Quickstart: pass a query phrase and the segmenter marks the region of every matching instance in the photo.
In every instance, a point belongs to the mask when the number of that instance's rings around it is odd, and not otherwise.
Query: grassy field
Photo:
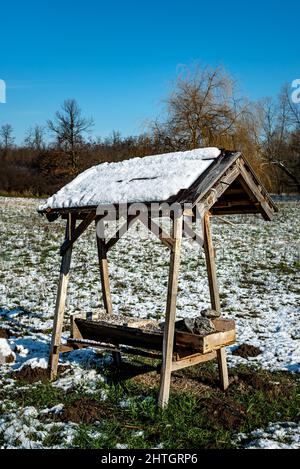
[[[63,226],[61,222],[50,223],[36,214],[38,200],[26,199],[0,198],[1,221],[0,272],[0,329],[2,337],[6,337],[16,356],[15,364],[1,366],[0,444],[4,447],[183,448],[266,447],[300,447],[299,412],[300,327],[299,322],[300,278],[300,207],[299,203],[280,204],[280,211],[269,224],[257,216],[230,218],[234,226],[215,219],[213,227],[223,315],[235,319],[237,324],[237,345],[245,343],[255,345],[261,352],[255,357],[244,358],[234,355],[236,345],[228,349],[231,386],[225,394],[218,389],[216,365],[212,363],[174,374],[170,404],[165,412],[157,411],[155,399],[159,380],[157,372],[158,363],[143,361],[132,363],[127,356],[120,370],[114,369],[109,355],[103,355],[91,350],[77,351],[63,356],[60,378],[51,385],[45,378],[59,267],[58,249],[63,237]],[[159,320],[163,318],[167,282],[168,252],[159,242],[146,236],[143,229],[136,227],[110,253],[113,300],[116,312]],[[68,336],[68,314],[77,311],[95,311],[102,305],[94,235],[91,229],[77,244],[74,253],[64,336]],[[186,239],[183,248],[178,305],[178,317],[196,316],[202,308],[210,306],[203,253]]]

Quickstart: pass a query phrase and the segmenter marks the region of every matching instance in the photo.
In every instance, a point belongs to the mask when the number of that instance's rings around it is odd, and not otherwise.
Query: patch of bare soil
[[[110,370],[110,374],[107,381],[117,383],[130,379],[130,380],[146,389],[158,389],[160,384],[160,367],[158,366],[136,364],[123,361],[120,366],[115,368],[111,367]],[[177,372],[171,374],[171,386],[172,390],[179,392],[185,391],[189,392],[193,392],[197,394],[201,394],[212,388],[210,387],[218,388],[219,384],[218,380],[212,381],[214,380],[204,379],[203,373],[199,373],[199,377],[190,377],[185,374],[186,370]]]
[[[279,395],[283,395],[288,394],[289,388],[290,390],[290,385],[286,383],[277,382],[271,381],[270,377],[266,375],[262,375],[255,372],[251,374],[246,374],[241,373],[238,378],[238,382],[239,386],[249,387],[258,390],[275,397]]]
[[[200,404],[201,410],[207,417],[209,421],[216,429],[221,427],[230,429],[235,427],[239,427],[242,423],[246,421],[247,417],[246,409],[242,405],[227,397],[219,398],[215,396],[212,396],[201,400]]]
[[[64,407],[61,413],[55,415],[55,419],[60,421],[65,422],[71,421],[75,423],[82,423],[89,424],[101,419],[106,418],[111,418],[112,412],[116,412],[105,403],[102,403],[94,399],[86,397],[83,397]]]
[[[4,328],[0,328],[0,338],[8,339],[11,335],[10,331],[8,329]]]
[[[12,354],[11,354],[5,357],[5,363],[14,363],[15,359],[15,356]]]
[[[134,378],[137,376],[144,375],[152,371],[156,370],[155,366],[145,364],[122,361],[120,365],[116,366],[111,365],[109,371],[108,381],[110,382],[118,383],[121,381],[125,381],[129,379]]]
[[[195,393],[200,395],[212,389],[198,379],[192,379],[185,377],[177,376],[173,373],[171,377],[171,390],[179,392],[190,392]],[[160,375],[155,371],[135,376],[132,380],[136,383],[143,386],[148,389],[158,389],[160,384]]]
[[[242,357],[242,358],[255,357],[261,354],[262,352],[259,348],[250,344],[248,344],[244,343],[237,347],[232,353],[234,355]]]
[[[34,368],[33,369],[30,365],[26,365],[19,371],[17,371],[13,373],[12,378],[18,381],[23,381],[28,383],[31,384],[38,381],[48,381],[49,379],[49,371],[46,369],[38,367]],[[58,369],[58,376],[62,375],[65,372],[71,368],[68,366],[59,366]]]

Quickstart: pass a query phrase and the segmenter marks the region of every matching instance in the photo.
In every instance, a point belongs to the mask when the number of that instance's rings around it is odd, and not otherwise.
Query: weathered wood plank
[[[239,166],[236,164],[235,164],[227,170],[227,171],[214,186],[214,187],[210,189],[202,199],[197,201],[197,204],[203,208],[203,212],[208,211],[214,206],[226,191],[232,182],[236,180],[240,173]]]
[[[210,213],[206,212],[204,216],[203,224],[204,234],[204,247],[206,262],[207,271],[209,286],[211,302],[212,309],[220,312],[220,301],[218,285],[216,270],[215,259],[215,255],[212,240],[212,236],[210,224]]]
[[[99,237],[96,229],[96,237],[98,257],[100,274],[102,293],[103,304],[106,311],[108,315],[111,315],[113,311],[112,306],[111,293],[110,289],[109,274],[107,254],[107,250],[105,240]],[[97,227],[97,222],[96,225]]]
[[[213,216],[224,216],[228,215],[249,214],[259,214],[260,210],[256,207],[253,205],[251,206],[245,206],[227,207],[217,208],[213,207],[209,210]]]
[[[163,345],[163,333],[159,331],[145,331],[139,328],[129,326],[109,324],[103,321],[94,321],[83,319],[82,317],[74,316],[74,323],[79,333],[78,335],[84,339],[113,344],[117,345],[121,344],[131,346],[160,351]],[[175,339],[173,345],[174,353],[179,353],[186,356],[187,354],[208,352],[220,347],[231,344],[234,338],[235,332],[234,320],[218,319],[214,321],[216,332],[203,337],[189,332],[175,331]]]
[[[221,197],[221,200],[217,201],[214,206],[214,208],[218,209],[219,208],[227,208],[239,206],[242,210],[244,205],[246,207],[248,206],[256,209],[257,213],[259,210],[260,203],[253,200],[252,203],[250,199],[228,200],[223,200]]]
[[[236,336],[235,329],[231,330],[220,332],[213,333],[203,337],[203,347],[202,352],[204,353],[208,353],[214,350],[216,350],[222,347],[234,344],[236,340]]]
[[[250,173],[253,180],[256,186],[259,187],[260,192],[262,193],[266,201],[270,207],[272,211],[272,213],[278,212],[278,208],[270,196],[268,192],[262,183],[258,178],[252,166],[252,165],[247,158],[243,155],[238,160],[239,164],[245,167],[246,168],[248,173]]]
[[[274,211],[267,200],[264,195],[259,189],[257,184],[249,170],[248,172],[244,165],[239,162],[239,164],[241,175],[240,181],[243,187],[248,194],[251,199],[260,203],[261,212],[263,216],[266,220],[271,220],[273,217]]]
[[[174,348],[174,352],[178,357],[182,358],[195,353],[196,352],[203,354],[211,352],[225,346],[234,344],[236,339],[235,326],[234,328],[218,332],[218,331],[202,337],[197,335],[176,331],[175,335],[176,345]]]
[[[76,318],[75,321],[78,328],[83,338],[86,339],[102,342],[108,342],[116,345],[123,344],[153,350],[162,350],[163,334],[160,332],[146,332],[138,328],[108,324],[102,321],[92,321]]]
[[[201,201],[202,199],[214,185],[222,176],[235,162],[242,154],[239,152],[229,153],[231,152],[225,152],[224,154],[215,160],[199,178],[194,182],[190,188],[183,191],[177,196],[170,198],[170,201],[177,201],[180,203],[191,203],[194,205]]]
[[[223,332],[231,330],[235,330],[235,320],[231,319],[217,318],[216,319],[212,319],[212,321],[216,329],[216,332]]]
[[[183,213],[183,215],[189,217],[193,218],[195,214],[193,209],[191,208],[184,208]]]
[[[80,318],[86,318],[86,314],[82,313],[75,313],[70,315],[70,337],[76,339],[82,339],[82,336],[75,322],[75,319]]]
[[[221,386],[224,391],[228,388],[229,384],[228,372],[226,356],[226,351],[225,347],[221,348],[222,349],[217,350],[217,357],[219,370],[219,374],[221,383]]]
[[[72,243],[62,257],[61,264],[60,275],[57,294],[53,327],[52,337],[50,349],[49,365],[50,379],[55,379],[57,375],[57,371],[59,358],[59,348],[61,344],[61,338],[63,323],[68,283],[72,252]],[[66,236],[68,238],[70,221],[68,221],[66,231]],[[72,232],[74,232],[75,220],[72,220]]]
[[[59,348],[60,353],[64,353],[72,351],[89,347],[96,348],[102,350],[103,352],[124,353],[131,355],[140,356],[151,358],[156,360],[161,359],[161,353],[158,353],[141,349],[131,347],[121,346],[118,347],[104,343],[89,341],[79,340],[81,341],[76,341],[76,339],[69,339],[66,344],[61,345]]]
[[[206,354],[195,354],[185,358],[175,361],[172,362],[172,371],[175,371],[188,367],[209,361],[214,359],[217,357],[217,353],[218,352],[214,351]]]

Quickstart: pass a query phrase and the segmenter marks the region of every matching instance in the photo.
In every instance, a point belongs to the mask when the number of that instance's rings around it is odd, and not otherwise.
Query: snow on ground
[[[114,163],[104,163],[90,168],[79,175],[71,182],[47,200],[41,209],[54,208],[88,206],[96,206],[100,204],[140,202],[151,201],[163,201],[176,194],[182,189],[188,188],[210,165],[213,159],[219,157],[221,150],[211,147],[182,152],[177,152],[132,159]]]
[[[300,203],[280,204],[280,210],[272,222],[266,222],[257,215],[231,217],[234,227],[218,219],[214,219],[213,226],[223,316],[237,320],[237,345],[246,342],[258,347],[263,351],[257,357],[246,359],[229,354],[229,366],[238,363],[253,363],[268,369],[279,369],[298,373],[300,369],[300,333],[299,316],[300,294],[299,270],[300,264]],[[48,355],[60,261],[59,247],[63,239],[64,230],[62,221],[49,223],[35,212],[40,202],[30,199],[0,198],[1,221],[0,226],[0,327],[9,332],[8,342],[16,357],[15,363],[1,367],[4,372],[0,379],[3,389],[13,389],[14,381],[9,378],[8,370],[19,369],[24,363],[45,367]],[[113,302],[115,312],[152,319],[163,319],[167,286],[169,253],[152,235],[148,236],[143,227],[137,224],[109,253]],[[64,340],[68,335],[68,314],[80,311],[96,311],[101,306],[100,295],[100,284],[94,231],[90,229],[75,245],[69,289]],[[184,238],[181,268],[178,303],[178,317],[198,315],[200,310],[210,305],[204,257],[199,247]],[[101,367],[104,361],[92,350],[82,350],[63,355],[62,360],[73,367],[71,373],[61,376],[56,385],[66,390],[79,384],[92,392],[101,378]],[[15,425],[15,429],[8,432],[6,446],[14,446],[12,432],[19,433],[17,421],[24,422],[30,417],[34,423],[35,418],[24,414],[25,410],[11,409],[2,417],[0,430]],[[259,445],[268,440],[270,430],[260,430],[252,439]],[[29,443],[24,429],[21,445],[27,447]],[[38,435],[34,439],[37,445],[41,444]],[[299,435],[291,423],[291,432]],[[91,365],[97,363],[99,374]],[[72,433],[72,427],[62,430]]]
[[[299,285],[300,247],[299,202],[280,206],[280,211],[271,222],[266,222],[258,216],[236,216],[229,219],[236,225],[232,226],[216,219],[213,224],[214,238],[217,256],[217,266],[223,315],[236,319],[238,343],[247,342],[259,347],[263,353],[249,360],[269,369],[282,369],[292,371],[300,371],[300,325],[299,321],[300,289]],[[31,358],[43,358],[47,355],[53,316],[60,261],[58,250],[63,238],[63,222],[49,223],[35,212],[39,202],[33,200],[0,198],[1,216],[0,306],[1,310],[1,324],[14,333],[9,343],[27,350],[27,356],[17,356],[17,365]],[[152,235],[148,236],[143,227],[136,225],[126,236],[119,241],[109,255],[113,303],[115,312],[152,319],[163,319],[167,286],[169,252]],[[96,311],[101,305],[101,290],[93,228],[75,244],[69,288],[65,339],[68,331],[68,314],[80,311]],[[184,238],[178,301],[178,317],[198,315],[200,310],[210,305],[203,253],[198,246]],[[230,356],[230,363],[245,362],[243,358]]]
[[[0,338],[0,364],[5,363],[8,361],[6,360],[14,361],[15,355],[12,351],[9,343],[6,339],[2,338]]]
[[[10,409],[11,411],[5,414],[0,417],[0,432],[3,432],[4,443],[3,448],[8,449],[40,449],[45,447],[45,439],[55,432],[57,437],[64,444],[60,445],[55,445],[51,447],[57,449],[62,448],[71,447],[77,425],[73,423],[60,423],[62,422],[49,423],[41,422],[38,418],[38,412],[35,407],[31,406],[20,409]]]
[[[270,424],[266,429],[259,429],[252,432],[248,435],[241,434],[237,436],[237,444],[248,449],[300,449],[300,428],[298,424],[291,422],[279,422]]]

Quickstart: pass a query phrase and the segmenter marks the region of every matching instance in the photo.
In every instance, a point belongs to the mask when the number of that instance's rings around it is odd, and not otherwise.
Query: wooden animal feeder
[[[218,361],[222,389],[228,388],[228,377],[225,347],[235,342],[235,325],[234,320],[214,319],[215,332],[203,336],[175,330],[176,306],[182,235],[184,231],[202,244],[205,254],[212,309],[220,313],[220,303],[210,222],[210,218],[215,215],[244,214],[261,213],[265,220],[270,220],[277,209],[247,161],[239,152],[220,151],[216,147],[133,159],[118,163],[100,165],[86,171],[48,200],[40,210],[52,222],[60,216],[66,220],[66,235],[60,251],[62,257],[53,328],[49,365],[51,380],[56,377],[60,353],[84,347],[97,347],[111,351],[116,361],[120,360],[122,352],[162,359],[160,389],[158,403],[163,408],[168,402],[172,371],[214,359]],[[110,324],[109,317],[113,311],[109,284],[108,253],[131,225],[138,219],[151,229],[170,251],[170,263],[164,331],[151,331],[133,327]],[[102,289],[103,306],[107,314],[107,322],[100,321],[96,318],[87,318],[85,314],[71,316],[71,336],[65,345],[61,343],[61,339],[70,266],[73,244],[93,222],[99,228],[106,218],[113,214],[119,219],[125,214],[126,221],[109,240],[104,236],[104,230],[96,230],[96,234]],[[187,216],[193,221],[199,214],[201,218],[203,239],[184,223]],[[153,219],[167,218],[171,220],[171,234],[166,233]],[[160,209],[153,216],[153,204]],[[182,210],[169,209],[176,206]]]

